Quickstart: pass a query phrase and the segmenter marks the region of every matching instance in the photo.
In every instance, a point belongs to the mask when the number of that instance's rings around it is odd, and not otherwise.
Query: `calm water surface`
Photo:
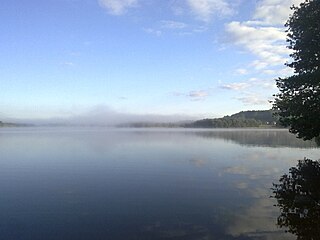
[[[314,143],[297,140],[285,130],[200,130],[130,129],[84,128],[1,128],[0,136],[0,239],[33,239],[88,239],[92,240],[143,239],[193,239],[235,239],[239,240],[260,239],[297,239],[276,226],[276,220],[280,210],[274,206],[275,200],[270,198],[272,185],[300,159],[304,158],[319,159],[320,149],[316,148]]]

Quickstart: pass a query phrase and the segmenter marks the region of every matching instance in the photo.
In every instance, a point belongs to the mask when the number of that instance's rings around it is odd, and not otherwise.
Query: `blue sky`
[[[2,0],[0,10],[0,85],[1,89],[0,118],[39,118],[70,117],[88,113],[95,110],[126,114],[157,115],[188,115],[196,118],[207,117],[218,117],[244,110],[267,109],[271,106],[268,102],[277,91],[274,81],[277,77],[291,75],[292,71],[284,66],[285,61],[290,61],[290,52],[286,47],[283,25],[290,13],[290,6],[302,1],[294,0],[166,0],[161,1],[149,0]]]

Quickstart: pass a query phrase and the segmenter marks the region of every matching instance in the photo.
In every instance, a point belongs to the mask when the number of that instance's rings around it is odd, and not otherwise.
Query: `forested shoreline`
[[[145,128],[152,127],[175,128],[179,127],[182,128],[246,128],[269,127],[281,127],[278,122],[277,118],[272,110],[261,110],[259,111],[244,111],[234,114],[230,116],[225,116],[221,118],[209,118],[193,121],[186,122],[166,123],[142,122],[138,122],[122,124],[117,125],[117,127],[122,127]]]

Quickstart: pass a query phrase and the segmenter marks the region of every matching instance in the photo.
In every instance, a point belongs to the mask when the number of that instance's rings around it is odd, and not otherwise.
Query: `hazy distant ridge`
[[[119,127],[133,127],[137,128],[148,127],[174,127],[197,128],[233,128],[256,127],[266,126],[273,127],[278,126],[278,119],[274,116],[274,112],[271,110],[256,110],[252,111],[242,111],[238,113],[234,114],[230,116],[225,116],[221,118],[208,118],[195,121],[184,122],[168,123],[141,122],[128,123],[124,124],[116,125]]]
[[[28,124],[20,124],[14,123],[4,122],[0,121],[0,127],[16,127],[31,126]]]

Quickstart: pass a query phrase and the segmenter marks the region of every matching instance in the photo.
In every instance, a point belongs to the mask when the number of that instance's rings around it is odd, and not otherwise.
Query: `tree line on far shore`
[[[263,110],[259,111],[244,111],[234,114],[230,116],[225,116],[221,118],[210,118],[193,121],[186,122],[168,123],[141,122],[130,123],[118,125],[118,127],[127,127],[144,128],[153,127],[174,128],[178,127],[189,128],[238,128],[261,127],[280,127],[278,123],[278,119],[274,116],[274,112],[271,110]]]

